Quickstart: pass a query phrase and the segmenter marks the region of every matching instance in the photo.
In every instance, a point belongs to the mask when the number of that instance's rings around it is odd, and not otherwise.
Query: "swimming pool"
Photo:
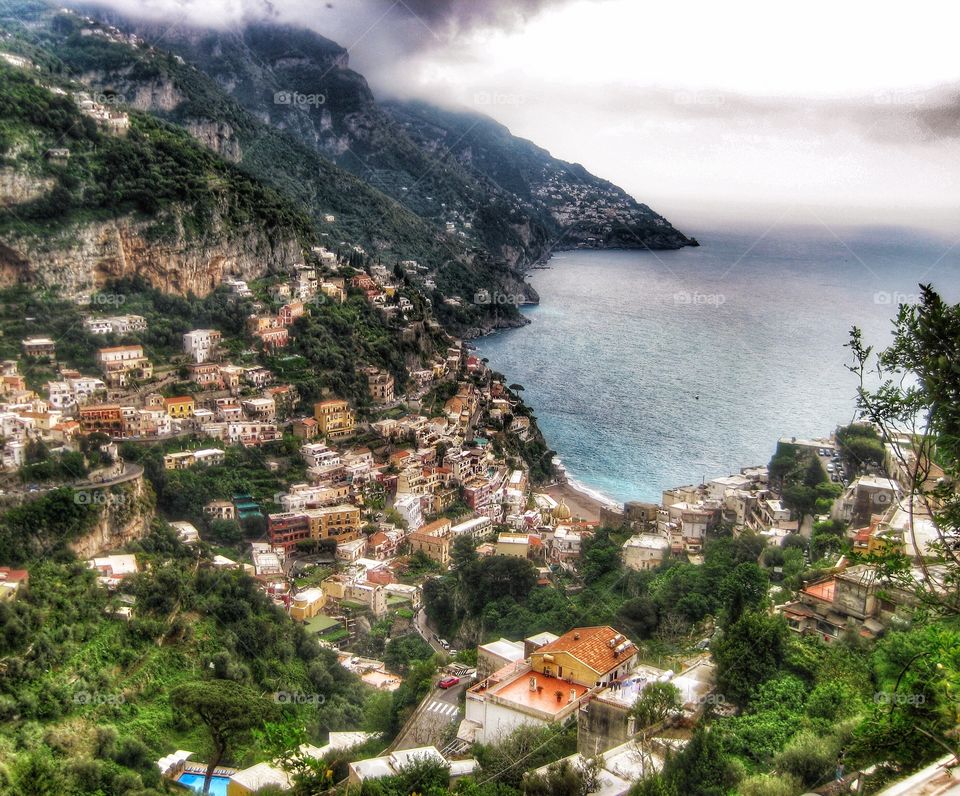
[[[178,778],[178,782],[189,787],[197,793],[203,793],[204,774],[184,773]],[[209,791],[210,796],[227,796],[227,790],[230,779],[226,777],[214,776],[211,779],[211,783]]]

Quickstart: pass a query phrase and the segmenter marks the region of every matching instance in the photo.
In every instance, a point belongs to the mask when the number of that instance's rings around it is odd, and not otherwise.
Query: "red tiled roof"
[[[631,641],[628,647],[615,657],[614,649],[628,639],[608,625],[584,628],[574,628],[555,640],[537,650],[535,654],[566,652],[598,673],[603,674],[617,667],[623,660],[636,652],[636,648]],[[616,643],[610,646],[611,641],[616,639]]]
[[[833,602],[836,583],[834,577],[820,582],[812,584],[803,589],[803,593],[828,602]]]

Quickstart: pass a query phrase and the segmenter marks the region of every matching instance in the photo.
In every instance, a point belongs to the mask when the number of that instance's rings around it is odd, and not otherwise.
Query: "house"
[[[534,671],[571,680],[589,687],[605,685],[629,670],[638,653],[637,647],[627,638],[609,626],[600,626],[572,629],[557,639],[532,652],[530,656],[531,665]]]
[[[801,634],[818,634],[826,642],[833,642],[845,631],[850,630],[865,638],[874,638],[881,634],[889,621],[901,607],[912,608],[918,600],[912,590],[901,583],[884,578],[874,567],[864,564],[849,566],[841,559],[842,568],[828,577],[809,583],[800,591],[798,600],[784,605],[780,609],[791,629]],[[943,574],[941,565],[932,565],[926,573],[919,567],[912,568],[910,574],[917,583],[929,583],[925,588],[942,591]]]
[[[404,538],[403,532],[398,530],[389,530],[387,531],[378,531],[370,536],[366,542],[366,551],[367,555],[375,559],[381,560],[393,557],[396,553]]]
[[[88,568],[98,571],[98,583],[112,590],[118,587],[124,578],[139,572],[136,557],[131,554],[119,554],[100,557],[96,557],[87,561]]]
[[[117,404],[97,404],[79,407],[78,418],[82,434],[101,432],[113,437],[121,437],[125,436],[123,411],[121,406]]]
[[[422,527],[408,536],[412,553],[421,552],[444,567],[448,565],[449,561],[450,548],[452,541],[451,529],[452,525],[450,519],[439,519]]]
[[[377,369],[372,369],[368,374],[368,388],[370,395],[372,401],[377,404],[384,404],[393,403],[395,396],[395,381],[393,376]]]
[[[197,384],[204,389],[223,389],[224,385],[219,365],[215,363],[206,362],[202,363],[194,363],[188,366],[191,381]]]
[[[236,520],[236,509],[231,501],[223,500],[212,500],[203,507],[203,513],[213,519],[222,520]]]
[[[29,582],[29,572],[24,569],[13,569],[9,567],[0,567],[0,602],[8,599],[12,599],[21,589],[25,589]]]
[[[358,507],[348,504],[340,504],[331,506],[307,509],[296,512],[275,513],[268,515],[268,534],[273,545],[289,549],[299,541],[310,539],[316,540],[334,538],[339,542],[356,540],[360,535],[361,512]]]
[[[193,451],[175,452],[163,455],[164,469],[171,470],[183,470],[198,464],[209,466],[222,464],[225,459],[225,452],[221,449],[200,449]]]
[[[408,493],[405,493],[396,495],[393,508],[403,519],[406,522],[408,530],[415,531],[420,528],[423,523],[421,505],[421,496]]]
[[[22,340],[21,344],[24,352],[25,356],[33,358],[55,358],[56,352],[56,347],[55,343],[52,339],[43,337],[34,337]]]
[[[529,535],[524,533],[500,533],[497,538],[496,547],[496,554],[500,555],[524,558],[528,558],[530,550]]]
[[[658,567],[668,556],[670,549],[670,541],[665,537],[654,534],[640,533],[626,540],[622,547],[622,556],[625,566],[634,570],[641,571]]]
[[[295,437],[299,439],[306,440],[316,439],[320,433],[320,427],[317,421],[312,418],[295,419],[292,424],[292,432]]]
[[[151,361],[145,356],[142,345],[127,345],[102,348],[97,351],[96,360],[103,372],[108,385],[115,388],[128,386],[130,378],[142,380],[151,378],[153,374],[153,367]]]
[[[193,359],[194,363],[203,363],[209,360],[222,338],[220,331],[209,329],[196,329],[183,334],[182,339],[184,352]]]
[[[185,521],[176,521],[168,523],[177,533],[179,540],[185,544],[197,544],[200,540],[199,532],[193,524]]]
[[[278,322],[285,327],[293,324],[295,320],[304,315],[306,311],[303,301],[299,300],[294,300],[282,306],[278,312]]]
[[[355,416],[346,401],[338,399],[332,399],[316,403],[314,407],[314,416],[319,425],[321,434],[331,438],[347,437],[355,432]]]
[[[273,398],[265,397],[253,398],[241,400],[241,406],[246,416],[252,419],[267,422],[273,422],[276,418],[276,404]]]
[[[446,760],[434,746],[428,746],[395,751],[388,755],[356,761],[349,764],[348,785],[359,785],[368,780],[374,780],[399,774],[406,768],[417,763],[430,761],[445,766],[451,766],[451,780],[453,776],[452,764],[448,764]],[[457,770],[458,776],[463,776],[474,771],[478,765],[476,760],[456,762],[468,764],[459,766]]]
[[[461,536],[468,536],[476,541],[482,540],[493,527],[493,521],[488,516],[482,516],[469,519],[455,525],[451,529],[451,533],[454,538]]]
[[[164,399],[164,408],[166,412],[170,417],[175,419],[193,417],[195,406],[194,399],[189,396],[177,396],[175,397],[169,397]]]
[[[525,646],[523,642],[510,641],[503,637],[496,641],[481,645],[477,647],[477,678],[483,678],[508,665],[523,661],[526,657]]]
[[[327,598],[322,588],[309,588],[298,592],[292,599],[290,607],[290,615],[293,620],[305,621],[319,614],[326,604]]]
[[[369,610],[373,617],[378,618],[384,616],[387,610],[386,594],[384,585],[369,582],[353,577],[348,574],[335,574],[322,581],[321,587],[328,600],[335,603],[342,608],[359,608]]]

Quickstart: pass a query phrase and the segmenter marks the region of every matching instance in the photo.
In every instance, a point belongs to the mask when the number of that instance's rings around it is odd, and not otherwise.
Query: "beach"
[[[568,482],[555,484],[543,490],[555,500],[559,502],[562,497],[570,509],[574,518],[578,517],[586,521],[593,522],[599,521],[601,508],[605,506],[613,506],[612,501],[602,501],[588,492],[581,489]]]

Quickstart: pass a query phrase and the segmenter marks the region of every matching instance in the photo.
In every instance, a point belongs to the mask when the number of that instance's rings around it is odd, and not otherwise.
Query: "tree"
[[[767,603],[767,591],[769,583],[766,573],[756,563],[741,563],[720,584],[720,595],[725,611],[725,622],[729,624],[737,621],[745,610],[756,610],[761,608]]]
[[[638,697],[631,709],[631,714],[636,717],[639,728],[645,728],[658,723],[676,714],[682,706],[681,698],[679,689],[671,683],[665,682],[655,682],[646,686]]]
[[[921,285],[920,303],[900,306],[893,324],[893,344],[875,354],[872,347],[864,343],[860,328],[852,329],[848,345],[854,357],[849,369],[858,376],[857,404],[860,416],[879,430],[881,439],[896,443],[889,447],[892,464],[908,483],[904,506],[909,519],[906,535],[914,549],[920,549],[913,516],[924,513],[932,517],[937,539],[927,545],[918,561],[923,577],[913,578],[908,560],[894,551],[878,560],[879,574],[914,593],[922,603],[945,615],[960,616],[960,491],[956,487],[960,469],[960,305],[947,305],[929,285]],[[842,440],[853,455],[849,432]],[[868,444],[872,448],[881,441],[875,439]],[[854,455],[867,454],[862,449]]]
[[[728,699],[742,706],[749,701],[757,686],[776,674],[784,660],[787,628],[782,616],[769,616],[763,612],[750,611],[744,613],[736,622],[725,628],[720,638],[712,645],[712,653],[717,666],[717,677],[718,691]]]
[[[211,751],[204,780],[203,794],[208,793],[214,771],[227,754],[229,748],[253,729],[267,720],[276,712],[274,703],[267,701],[249,687],[231,681],[219,680],[205,680],[186,683],[176,687],[170,695],[171,704],[178,712],[197,719],[203,724],[210,736]]]
[[[472,538],[468,535],[463,535],[456,537],[453,543],[450,555],[454,570],[458,572],[464,572],[468,571],[469,565],[477,560],[476,546]]]

